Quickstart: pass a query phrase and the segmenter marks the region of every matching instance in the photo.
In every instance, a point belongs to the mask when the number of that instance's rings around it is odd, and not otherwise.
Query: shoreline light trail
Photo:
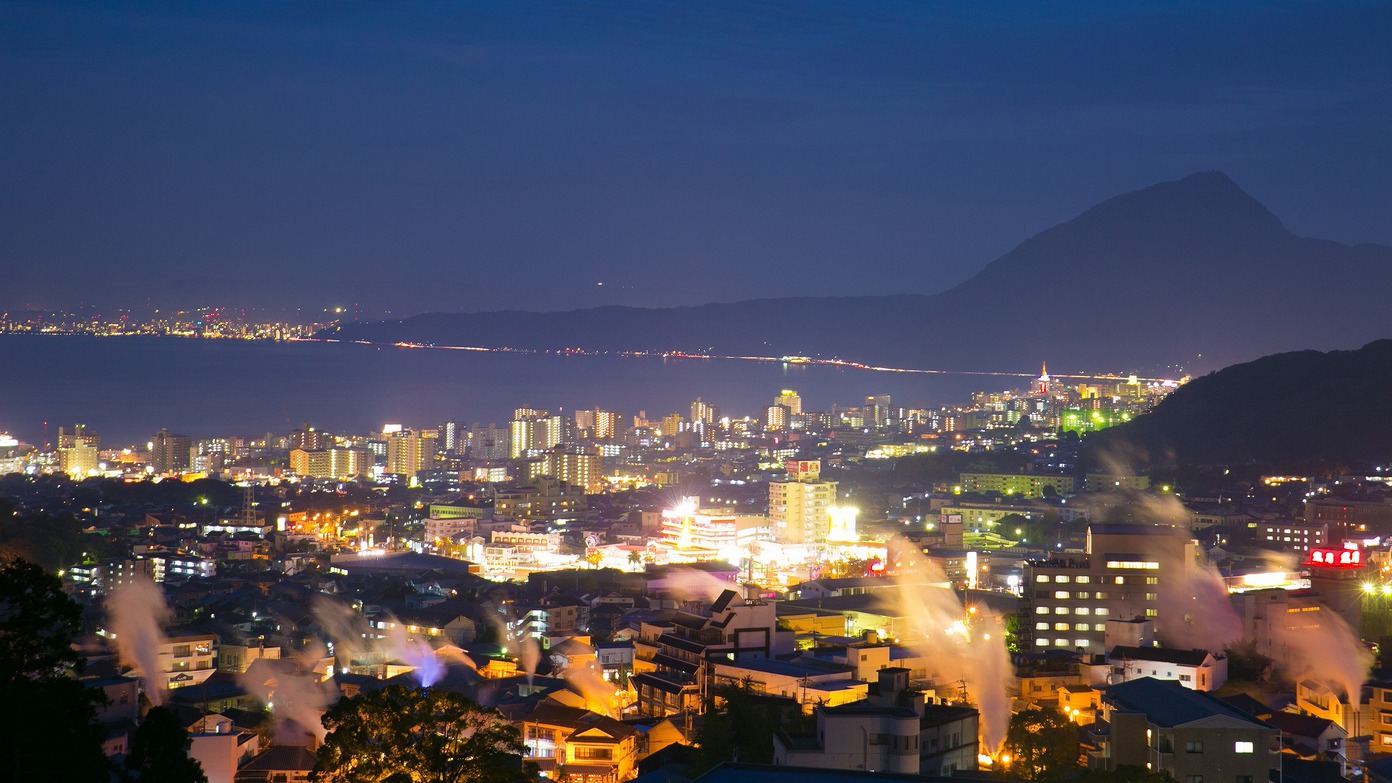
[[[1033,379],[1039,377],[1030,372],[1017,372],[887,367],[839,359],[821,359],[797,356],[797,361],[788,361],[789,357],[709,354],[674,351],[602,351],[578,348],[550,349],[445,345],[402,341],[391,342],[360,340],[345,340],[328,338],[292,337],[285,341],[292,342],[344,343],[368,346],[495,353],[518,353],[540,355],[579,356],[621,356],[633,358],[691,359],[696,360],[740,361],[856,369],[869,372],[1021,378]],[[1169,384],[1179,384],[1180,380],[1168,378],[1150,378],[1112,373],[1079,374],[1075,373],[1050,373],[1050,377],[1083,380],[1129,380],[1134,377],[1137,382]]]

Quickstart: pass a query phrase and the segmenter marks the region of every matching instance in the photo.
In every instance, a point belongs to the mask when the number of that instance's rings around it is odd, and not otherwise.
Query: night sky
[[[7,1],[0,15],[0,307],[268,305],[312,308],[361,302],[368,311],[556,309],[604,304],[673,305],[769,296],[942,291],[1031,235],[1109,196],[1204,169],[1222,169],[1300,233],[1348,242],[1392,243],[1392,4],[1384,3],[700,3],[694,2],[433,4],[321,2],[101,4]]]

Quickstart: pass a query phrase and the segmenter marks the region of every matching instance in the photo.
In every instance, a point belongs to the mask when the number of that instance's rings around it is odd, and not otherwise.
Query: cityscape
[[[1221,5],[796,3],[109,6],[68,0],[0,8],[4,93],[0,316],[0,781],[127,783],[942,783],[1392,783],[1392,236],[1388,229],[1392,7],[1356,2]]]

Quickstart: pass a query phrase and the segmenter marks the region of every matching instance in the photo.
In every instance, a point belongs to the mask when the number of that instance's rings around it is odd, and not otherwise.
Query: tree
[[[63,593],[58,579],[31,562],[16,560],[0,565],[0,779],[19,781],[76,780],[105,780],[109,774],[109,765],[101,748],[106,734],[96,720],[95,705],[104,698],[101,691],[87,688],[74,677],[81,670],[81,660],[70,645],[79,627],[80,609]]]
[[[1000,767],[1002,774],[1012,779],[1032,781],[1044,781],[1053,780],[1076,772],[1079,753],[1076,726],[1057,711],[1037,708],[1031,708],[1015,714],[1011,718],[1001,758],[1003,763]]]
[[[122,781],[160,783],[209,783],[200,763],[188,755],[192,742],[184,727],[180,725],[173,713],[162,707],[151,708],[133,735],[120,777]]]
[[[521,761],[525,748],[518,730],[496,711],[484,708],[457,693],[434,689],[412,689],[396,685],[340,701],[322,719],[329,732],[320,749],[311,779],[323,783],[502,783],[533,777]]]

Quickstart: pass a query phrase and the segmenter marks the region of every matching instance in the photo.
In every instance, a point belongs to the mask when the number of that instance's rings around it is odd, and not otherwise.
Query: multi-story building
[[[59,466],[61,471],[73,477],[84,477],[94,474],[98,469],[98,458],[100,447],[100,436],[87,429],[86,425],[77,424],[72,432],[59,427],[58,444]]]
[[[1155,647],[1138,647],[1118,645],[1107,652],[1107,661],[1110,668],[1109,681],[1113,683],[1125,682],[1146,677],[1175,681],[1187,688],[1203,691],[1215,691],[1226,682],[1228,665],[1226,655],[1202,650],[1183,650]]]
[[[1382,500],[1353,500],[1331,496],[1322,496],[1307,500],[1305,506],[1305,520],[1310,523],[1328,524],[1330,536],[1335,539],[1372,537],[1392,534],[1392,499]]]
[[[1279,520],[1263,522],[1258,526],[1256,534],[1257,539],[1283,551],[1308,552],[1311,548],[1324,547],[1328,542],[1328,525],[1324,523],[1309,523],[1301,521]]]
[[[553,448],[567,439],[570,419],[560,415],[551,415],[546,411],[527,408],[515,410],[513,421],[509,424],[509,458],[515,459],[541,453]]]
[[[1167,525],[1138,525],[1096,524],[1089,527],[1086,554],[1060,555],[1044,561],[1029,562],[1024,570],[1020,622],[1022,635],[1033,649],[1078,649],[1103,654],[1107,619],[1157,618],[1163,610],[1160,598],[1162,579],[1182,580],[1197,565],[1198,549],[1185,530]]]
[[[719,410],[717,406],[703,401],[699,397],[691,404],[690,415],[691,429],[704,438],[712,430],[719,418]]]
[[[687,497],[674,507],[662,510],[661,535],[665,542],[683,549],[702,548],[718,553],[745,547],[754,542],[772,540],[767,516],[739,514],[732,509],[700,509],[698,497]]]
[[[162,428],[151,441],[151,465],[156,474],[177,473],[187,471],[190,465],[193,440],[190,436],[172,433]]]
[[[950,777],[959,772],[973,772],[978,769],[979,737],[979,712],[972,707],[930,703],[922,692],[908,689],[910,670],[900,667],[888,667],[878,671],[878,693],[866,701],[816,709],[816,735],[798,737],[776,730],[774,738],[774,759],[776,765]]]
[[[289,454],[291,470],[302,477],[330,479],[339,478],[350,478],[369,474],[374,463],[373,455],[366,449],[333,447],[319,450],[292,449]]]
[[[438,437],[430,436],[428,432],[406,429],[387,434],[385,439],[387,446],[387,473],[402,476],[413,477],[419,472],[430,468],[434,462]]]
[[[583,709],[565,706],[549,700],[539,701],[521,722],[519,729],[529,750],[528,759],[538,765],[543,776],[558,780],[579,780],[588,783],[617,783],[633,778],[636,769],[638,729],[626,723]]]
[[[541,460],[540,475],[549,476],[563,481],[572,486],[583,488],[585,492],[595,494],[602,492],[606,485],[603,468],[603,461],[598,449],[591,447],[565,446],[556,446],[544,454]]]
[[[1207,693],[1185,688],[1177,682],[1147,677],[1107,687],[1101,698],[1101,718],[1089,728],[1098,749],[1088,753],[1089,768],[1113,771],[1124,765],[1168,775],[1173,780],[1188,783],[1259,783],[1277,779],[1281,769],[1280,730]]]
[[[581,488],[572,486],[558,479],[542,477],[526,486],[497,491],[494,496],[494,516],[499,519],[540,520],[576,513],[585,506],[585,494]]]
[[[820,461],[809,461],[788,461],[787,466],[787,481],[769,481],[769,525],[776,539],[785,543],[814,543],[826,541],[831,528],[831,510],[837,503],[837,481],[820,481]]]
[[[1074,494],[1075,479],[1070,476],[1038,474],[966,473],[961,473],[960,484],[963,492],[972,493],[995,493],[1008,496],[1016,496],[1028,498],[1039,498],[1049,494],[1061,496]]]

